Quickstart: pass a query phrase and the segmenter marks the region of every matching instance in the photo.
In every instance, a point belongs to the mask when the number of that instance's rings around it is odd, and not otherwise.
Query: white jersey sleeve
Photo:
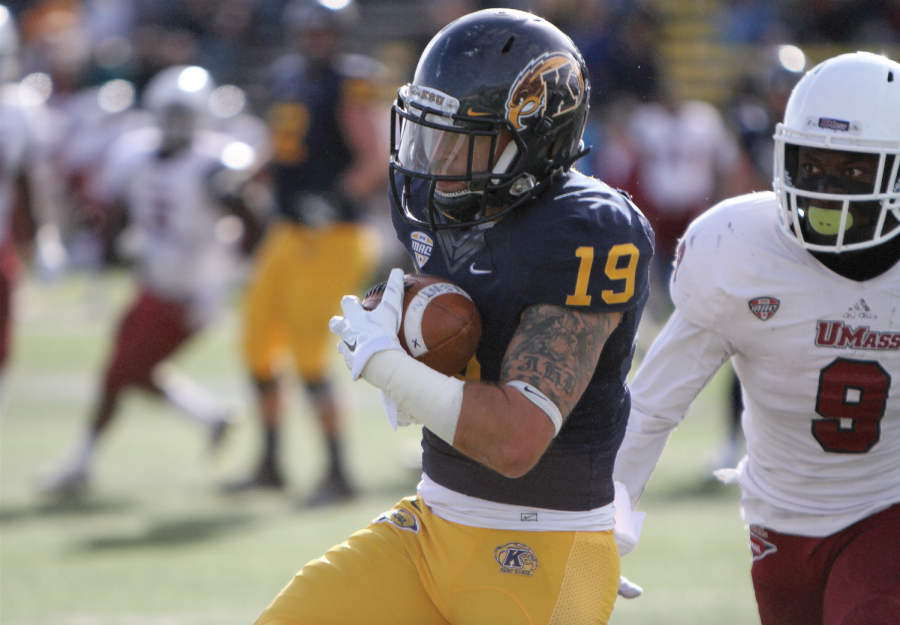
[[[632,406],[625,438],[617,455],[613,479],[625,485],[634,508],[663,452],[671,433],[684,418],[690,405],[720,367],[731,355],[731,348],[723,338],[688,321],[676,309],[652,345],[630,387],[632,395]]]

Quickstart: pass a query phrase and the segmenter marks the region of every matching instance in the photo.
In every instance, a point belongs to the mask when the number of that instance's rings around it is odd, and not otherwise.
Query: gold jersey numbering
[[[624,281],[624,287],[622,291],[603,290],[600,295],[606,304],[624,303],[631,299],[635,292],[636,271],[640,254],[638,248],[632,243],[614,245],[608,253],[605,268],[605,273],[611,280]],[[566,304],[574,306],[589,306],[593,297],[587,293],[595,254],[594,246],[583,246],[578,248],[575,253],[580,259],[580,263],[574,293],[567,296]],[[619,267],[621,257],[628,257],[627,266]]]

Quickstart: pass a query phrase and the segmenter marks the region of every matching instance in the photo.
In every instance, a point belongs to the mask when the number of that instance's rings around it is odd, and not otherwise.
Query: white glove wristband
[[[400,350],[378,351],[371,356],[362,371],[362,377],[385,393],[396,402],[398,409],[406,413],[418,423],[426,427],[443,440],[453,445],[462,404],[464,381],[439,373]]]

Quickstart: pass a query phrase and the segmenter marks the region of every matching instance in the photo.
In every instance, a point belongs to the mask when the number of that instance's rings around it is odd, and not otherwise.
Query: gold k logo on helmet
[[[584,96],[584,78],[575,59],[565,52],[545,53],[531,61],[519,75],[510,90],[506,105],[507,117],[518,131],[523,129],[528,119],[543,115],[548,104],[548,85],[564,96],[555,111],[549,111],[550,116],[555,117],[575,108],[580,104]]]

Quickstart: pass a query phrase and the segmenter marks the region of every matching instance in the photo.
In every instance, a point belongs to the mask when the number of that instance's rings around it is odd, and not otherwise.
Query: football
[[[410,355],[432,368],[447,375],[454,375],[463,370],[475,354],[481,335],[481,320],[479,312],[468,294],[456,285],[442,278],[425,274],[406,274],[404,278],[404,294],[402,318],[399,334],[400,343]],[[363,299],[362,306],[368,310],[374,309],[381,299],[386,284],[382,283],[370,289]]]

